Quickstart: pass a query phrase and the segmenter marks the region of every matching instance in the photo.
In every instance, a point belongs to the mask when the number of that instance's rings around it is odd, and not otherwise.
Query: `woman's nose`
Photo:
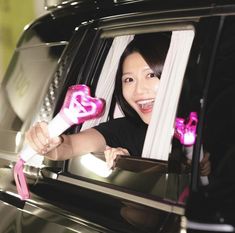
[[[146,83],[141,80],[139,80],[136,82],[135,89],[135,93],[137,93],[137,94],[145,92],[147,89],[148,91],[148,88],[146,84]]]
[[[136,82],[135,89],[135,93],[137,94],[143,92],[143,87],[141,83],[140,82]]]

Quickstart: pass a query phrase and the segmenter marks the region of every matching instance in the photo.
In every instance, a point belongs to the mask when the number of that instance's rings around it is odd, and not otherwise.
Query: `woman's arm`
[[[69,159],[75,156],[77,156],[91,152],[99,152],[105,150],[106,143],[104,138],[101,133],[99,133],[96,129],[90,128],[92,129],[85,130],[76,134],[68,135],[63,135],[59,137],[49,138],[49,134],[48,130],[47,123],[41,122],[30,128],[26,133],[26,139],[29,145],[36,151],[52,160],[64,160]]]

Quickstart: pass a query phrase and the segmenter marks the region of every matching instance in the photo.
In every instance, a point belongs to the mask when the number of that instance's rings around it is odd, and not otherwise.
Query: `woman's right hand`
[[[26,135],[26,140],[29,145],[37,152],[40,154],[45,155],[55,148],[59,146],[62,142],[62,138],[60,137],[50,138],[49,135],[48,128],[48,124],[45,122],[38,122],[27,131],[25,137]]]

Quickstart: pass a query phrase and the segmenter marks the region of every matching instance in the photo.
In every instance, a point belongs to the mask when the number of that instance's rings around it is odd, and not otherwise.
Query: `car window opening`
[[[172,139],[172,130],[173,132],[175,114],[177,107],[177,103],[180,93],[180,87],[182,84],[189,54],[194,36],[194,30],[186,30],[184,31],[173,31],[170,46],[163,70],[158,94],[156,99],[160,101],[155,101],[154,112],[154,116],[151,120],[145,140],[142,157],[144,158],[148,158],[167,161],[169,156],[169,149],[157,148],[155,147],[160,147],[159,141],[166,143],[166,141],[170,142]],[[120,36],[115,38],[112,45],[102,70],[98,83],[95,95],[106,100],[106,112],[102,117],[88,121],[84,123],[81,130],[93,127],[99,123],[104,122],[108,119],[109,109],[112,100],[114,87],[114,82],[119,59],[125,47],[134,37],[133,34],[129,36]],[[69,160],[68,171],[75,175],[81,162],[79,157]],[[159,120],[156,116],[162,112],[163,110],[167,119],[167,123],[163,126],[159,126],[159,121],[163,121],[163,114],[161,114],[161,118]],[[114,118],[123,116],[122,112],[116,104],[114,114]],[[164,138],[158,133],[158,137],[155,135],[158,129],[162,133],[162,129],[159,127],[164,127],[166,132]],[[172,114],[166,113],[167,107],[165,106],[167,102],[171,102]],[[83,161],[87,161],[93,157],[89,153]],[[169,80],[173,79],[175,79],[172,85],[168,87]],[[108,171],[104,171],[105,175],[110,174]],[[175,88],[178,91],[174,91]],[[165,96],[167,92],[167,98]],[[172,101],[173,98],[176,101]]]

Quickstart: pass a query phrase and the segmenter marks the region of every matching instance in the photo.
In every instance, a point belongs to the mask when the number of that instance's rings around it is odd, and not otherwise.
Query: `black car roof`
[[[161,9],[165,8],[172,9],[188,8],[207,7],[226,6],[233,5],[235,1],[231,0],[189,0],[161,0],[67,0],[69,1],[63,0],[58,0],[56,4],[48,0],[45,4],[45,7],[49,10],[55,9],[66,8],[72,6],[75,8],[84,8],[88,9],[90,8],[94,8],[98,11],[112,9],[115,7],[125,6],[126,9],[130,7],[132,10],[136,10],[132,7],[146,7],[151,6],[157,9]]]

